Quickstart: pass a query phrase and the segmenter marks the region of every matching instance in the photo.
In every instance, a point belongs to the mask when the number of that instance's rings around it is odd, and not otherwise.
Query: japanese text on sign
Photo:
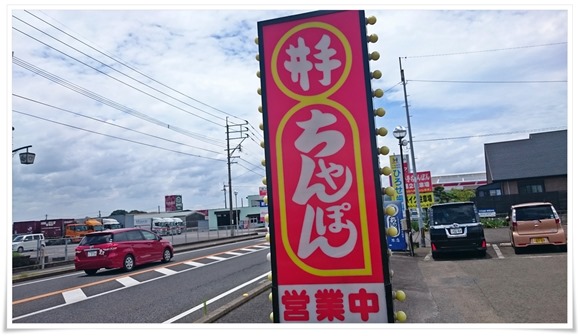
[[[434,203],[434,195],[431,191],[431,193],[421,193],[420,196],[420,200],[421,206],[422,208],[426,208],[431,207]],[[414,195],[407,195],[407,198],[408,204],[410,208],[417,207],[416,196]]]

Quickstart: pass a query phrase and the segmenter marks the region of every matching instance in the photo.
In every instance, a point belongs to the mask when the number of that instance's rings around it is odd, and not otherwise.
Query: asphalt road
[[[394,301],[394,311],[401,310],[407,314],[407,324],[420,323],[444,324],[471,323],[495,324],[530,323],[567,324],[569,312],[566,299],[569,293],[567,286],[567,253],[550,249],[532,250],[528,254],[516,256],[509,244],[508,228],[485,229],[488,251],[486,257],[482,259],[475,256],[458,256],[436,261],[431,259],[428,234],[426,238],[426,247],[416,248],[414,257],[404,251],[394,252],[390,260],[390,269],[395,272],[392,283],[394,290],[402,289],[408,298],[404,302]],[[232,309],[223,309],[212,312],[199,323],[246,323],[272,323],[270,317],[273,307],[269,297],[271,290],[271,283],[262,285],[261,290],[250,293],[231,304]],[[548,291],[549,295],[537,296]],[[419,235],[413,239],[419,242]]]

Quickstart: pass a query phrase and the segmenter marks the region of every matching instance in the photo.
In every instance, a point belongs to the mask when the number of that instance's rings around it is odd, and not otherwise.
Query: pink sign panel
[[[275,303],[275,322],[389,322],[385,285],[384,253],[386,244],[380,194],[376,192],[380,187],[369,73],[364,11],[337,11],[333,12],[318,12],[275,20],[259,22],[260,59],[267,162],[269,211]]]
[[[422,172],[417,172],[417,177],[418,175],[417,181],[419,188],[419,192],[422,193],[432,192],[433,190],[431,175],[430,171],[426,171]],[[415,182],[413,173],[409,172],[405,177],[405,182],[407,193],[410,194],[415,193]]]

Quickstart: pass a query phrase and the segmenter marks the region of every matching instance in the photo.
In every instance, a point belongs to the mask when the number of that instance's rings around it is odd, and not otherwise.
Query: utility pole
[[[231,229],[231,236],[234,236],[234,229],[237,224],[237,219],[235,222],[233,217],[232,198],[231,167],[232,162],[232,158],[240,158],[237,156],[233,156],[234,152],[237,150],[241,151],[241,143],[250,136],[247,134],[248,128],[244,126],[248,124],[247,120],[244,124],[229,124],[228,117],[226,117],[226,129],[227,151],[228,178],[229,194],[229,214]],[[231,150],[230,144],[230,140],[241,140],[239,144],[232,149]]]
[[[224,209],[227,208],[227,204],[226,191],[226,185],[224,182],[223,187],[223,189],[222,189],[224,193]]]
[[[399,57],[399,61],[401,77],[401,80],[403,84],[405,104],[407,124],[408,133],[409,137],[410,151],[413,172],[416,202],[418,217],[418,224],[420,232],[420,246],[425,248],[425,231],[422,219],[422,211],[420,203],[420,197],[418,183],[414,151],[409,111],[407,96],[406,85],[406,81],[403,68],[402,70],[401,57]]]

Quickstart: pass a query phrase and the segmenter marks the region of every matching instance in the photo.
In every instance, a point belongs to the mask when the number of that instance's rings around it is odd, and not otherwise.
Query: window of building
[[[518,190],[519,194],[520,194],[543,193],[545,190],[544,185],[542,180],[534,180],[532,181],[519,182],[518,185]]]
[[[489,195],[492,196],[500,196],[502,195],[501,190],[502,189],[491,189],[493,190],[489,190]]]

